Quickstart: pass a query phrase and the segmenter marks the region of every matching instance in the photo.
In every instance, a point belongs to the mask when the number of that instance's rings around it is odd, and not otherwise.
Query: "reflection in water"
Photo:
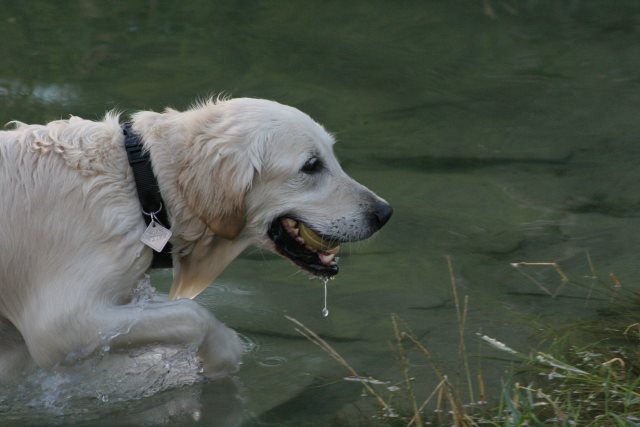
[[[45,84],[39,83],[31,84],[27,84],[18,80],[4,80],[0,79],[0,97],[17,98],[25,98],[30,102],[41,104],[58,104],[64,106],[76,103],[80,100],[80,94],[78,89],[73,85],[68,83],[60,84],[53,83]]]
[[[76,88],[69,84],[64,84],[60,85],[56,84],[51,84],[47,85],[38,85],[34,86],[31,95],[32,100],[43,103],[56,103],[64,105],[74,103],[79,101],[80,96]]]

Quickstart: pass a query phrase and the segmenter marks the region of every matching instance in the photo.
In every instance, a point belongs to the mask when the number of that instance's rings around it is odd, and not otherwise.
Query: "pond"
[[[640,266],[635,256],[640,232],[640,42],[640,3],[633,1],[610,2],[509,0],[457,1],[266,3],[219,1],[166,2],[42,1],[4,1],[0,14],[0,120],[39,123],[72,115],[98,119],[110,108],[130,112],[140,109],[186,108],[196,99],[219,93],[272,99],[304,110],[337,136],[336,152],[346,172],[392,203],[394,216],[372,241],[343,248],[340,275],[328,284],[329,317],[322,317],[323,282],[308,279],[282,259],[256,249],[245,252],[197,300],[242,335],[247,350],[241,370],[229,381],[201,383],[118,405],[100,402],[49,414],[42,408],[17,408],[0,404],[0,422],[21,425],[48,423],[200,424],[213,426],[330,425],[353,416],[363,386],[343,379],[350,373],[299,333],[285,315],[296,319],[325,338],[361,374],[394,384],[402,377],[389,343],[393,338],[391,314],[396,313],[432,353],[435,363],[452,377],[464,375],[459,354],[459,311],[468,297],[465,323],[472,366],[482,365],[489,398],[493,400],[507,365],[481,356],[493,354],[472,339],[478,331],[527,352],[540,330],[595,318],[597,310],[610,302],[590,286],[637,288]],[[151,280],[161,293],[169,291],[171,271],[153,271]],[[414,382],[423,397],[438,383],[434,375],[420,374]],[[553,265],[512,266],[520,262],[555,262],[573,282],[565,284]],[[452,290],[448,259],[457,285],[458,308]],[[418,368],[426,362],[416,356],[411,362]]]

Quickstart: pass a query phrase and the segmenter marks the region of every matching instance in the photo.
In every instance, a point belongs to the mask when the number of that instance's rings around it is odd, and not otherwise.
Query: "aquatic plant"
[[[594,321],[570,326],[546,339],[551,342],[546,351],[538,350],[524,353],[495,338],[478,332],[472,337],[484,346],[497,350],[512,367],[509,377],[491,381],[498,384],[499,395],[489,400],[485,395],[485,382],[480,363],[475,374],[470,367],[466,332],[469,298],[465,296],[462,305],[451,260],[448,256],[447,261],[459,332],[459,349],[458,356],[463,374],[447,375],[437,364],[427,347],[396,314],[390,315],[393,332],[392,349],[398,362],[400,378],[397,382],[382,381],[360,375],[332,346],[296,319],[288,317],[296,326],[296,330],[340,363],[351,375],[348,379],[361,382],[372,410],[361,414],[361,418],[336,419],[335,426],[423,426],[427,425],[492,426],[640,426],[640,322],[634,322],[640,312],[640,299],[633,292],[623,290],[619,279],[611,272],[610,283],[599,278],[587,253],[592,282],[588,285],[572,280],[557,263],[512,263],[513,268],[533,267],[553,268],[561,279],[560,288],[571,283],[586,288],[590,296],[594,291],[608,293],[611,308]],[[426,360],[437,380],[437,385],[424,397],[419,397],[414,385],[410,353]],[[557,296],[560,289],[553,292],[524,272],[525,277],[533,279],[536,285],[552,298]],[[626,292],[623,302],[615,298]],[[595,290],[594,283],[602,285]],[[450,378],[459,378],[457,383]]]

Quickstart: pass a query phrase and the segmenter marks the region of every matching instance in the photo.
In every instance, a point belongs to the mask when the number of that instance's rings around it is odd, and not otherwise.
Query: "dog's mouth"
[[[318,277],[328,278],[336,275],[339,270],[337,263],[338,259],[336,255],[339,250],[339,242],[322,237],[302,222],[288,217],[280,217],[273,222],[267,233],[273,242],[278,253],[287,258],[304,270]]]

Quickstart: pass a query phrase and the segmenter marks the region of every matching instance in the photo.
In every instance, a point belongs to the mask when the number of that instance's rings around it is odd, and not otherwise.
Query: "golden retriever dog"
[[[236,370],[242,350],[238,336],[193,299],[204,289],[250,244],[278,253],[312,275],[329,278],[338,272],[336,253],[341,243],[365,239],[382,227],[393,213],[388,203],[346,175],[333,154],[334,139],[321,126],[299,110],[267,100],[242,98],[205,101],[186,111],[139,112],[132,115],[132,128],[149,154],[168,217],[171,236],[174,277],[168,300],[140,306],[132,303],[132,289],[150,267],[153,251],[140,240],[147,227],[137,193],[137,188],[124,146],[123,130],[117,114],[110,113],[100,122],[73,117],[43,125],[29,125],[14,121],[14,129],[0,132],[0,379],[34,366],[49,368],[83,358],[101,348],[124,349],[151,345],[196,346],[206,374],[214,378]]]

